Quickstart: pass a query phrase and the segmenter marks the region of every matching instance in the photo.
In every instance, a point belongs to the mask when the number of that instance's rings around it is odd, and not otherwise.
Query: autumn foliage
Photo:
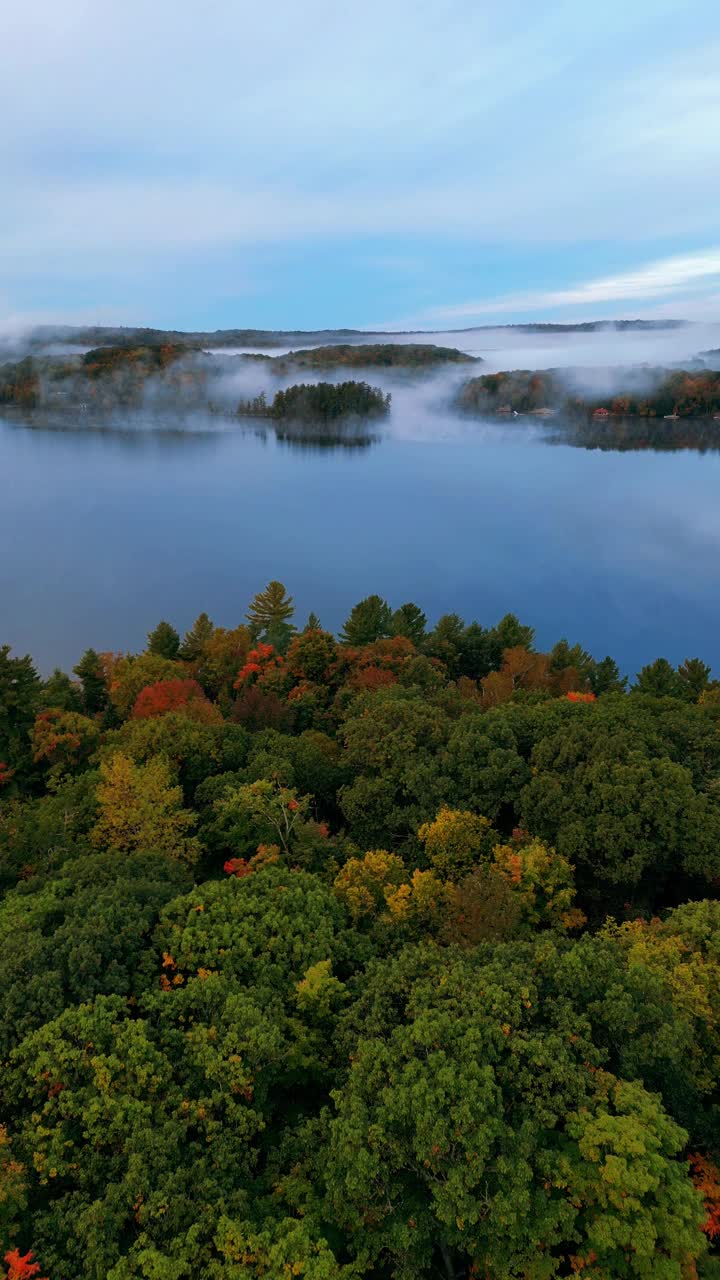
[[[40,1265],[33,1261],[33,1250],[28,1251],[25,1255],[21,1255],[16,1247],[5,1254],[4,1260],[8,1268],[6,1280],[46,1280],[47,1278],[39,1276]]]
[[[208,722],[217,717],[212,704],[206,697],[199,683],[193,679],[177,678],[157,681],[145,687],[139,694],[133,706],[131,715],[133,719],[142,719],[158,717],[174,711],[183,710],[192,718]]]

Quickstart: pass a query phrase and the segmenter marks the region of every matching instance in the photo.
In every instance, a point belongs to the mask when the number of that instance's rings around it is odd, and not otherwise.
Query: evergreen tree
[[[373,594],[357,603],[353,608],[340,633],[340,638],[343,643],[354,645],[364,645],[391,635],[392,613],[390,605],[378,595]]]
[[[391,632],[392,636],[402,636],[411,640],[419,648],[425,637],[427,618],[423,611],[414,603],[409,602],[400,606],[392,615]]]
[[[317,614],[311,611],[308,617],[304,630],[305,632],[318,630],[317,631],[322,630],[322,624]]]
[[[428,655],[441,661],[446,665],[450,677],[454,679],[461,674],[461,659],[463,636],[465,625],[463,620],[456,612],[442,616],[438,621],[426,641],[425,649]]]
[[[643,667],[637,677],[633,688],[633,692],[649,694],[655,697],[679,697],[683,696],[682,682],[676,671],[665,658],[658,658],[654,662]]]
[[[294,612],[293,598],[287,595],[285,586],[277,580],[272,580],[263,591],[256,594],[246,614],[254,639],[283,624],[292,632],[294,628],[291,623]]]
[[[595,663],[594,667],[589,677],[592,692],[598,696],[605,693],[616,692],[625,692],[627,685],[627,677],[620,675],[619,667],[613,658],[608,655],[599,662]]]
[[[81,689],[77,682],[71,680],[69,676],[59,668],[55,668],[50,676],[43,684],[41,696],[42,706],[48,708],[59,708],[66,711],[78,712],[82,710],[83,703]]]
[[[685,660],[677,669],[679,694],[688,701],[696,702],[702,693],[711,687],[711,668],[698,658],[693,658]]]
[[[93,715],[104,710],[108,703],[108,693],[101,659],[98,653],[90,647],[84,654],[80,661],[73,669],[74,673],[79,677],[82,688],[82,702],[84,712],[89,715]]]
[[[178,656],[187,661],[196,661],[200,656],[206,643],[212,636],[215,630],[214,625],[206,612],[202,612],[196,619],[192,626],[185,634]]]
[[[147,652],[171,660],[176,659],[179,653],[180,645],[180,640],[177,630],[168,622],[162,619],[152,632],[148,634]]]
[[[30,656],[12,658],[9,644],[0,647],[0,762],[13,769],[28,764],[30,754],[28,735],[40,702],[41,683]]]

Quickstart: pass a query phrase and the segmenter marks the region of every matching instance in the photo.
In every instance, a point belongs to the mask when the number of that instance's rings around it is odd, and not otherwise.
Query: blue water
[[[33,655],[43,673],[56,664],[70,668],[84,649],[137,649],[161,616],[183,631],[202,609],[226,627],[241,622],[250,597],[271,578],[281,578],[295,598],[300,622],[314,609],[326,627],[338,629],[354,601],[375,590],[396,604],[415,599],[432,620],[448,610],[489,625],[510,609],[536,627],[538,646],[547,647],[563,634],[600,657],[610,652],[630,674],[660,654],[675,662],[697,654],[720,672],[720,453],[595,452],[546,442],[544,431],[532,426],[475,424],[408,406],[397,410],[376,441],[363,447],[322,449],[289,444],[246,423],[202,422],[170,432],[136,420],[127,431],[95,430],[92,422],[64,431],[29,426],[6,415],[0,421],[0,641]]]

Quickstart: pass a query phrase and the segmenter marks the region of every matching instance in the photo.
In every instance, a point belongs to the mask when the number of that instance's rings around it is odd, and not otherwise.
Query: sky
[[[366,0],[359,6],[324,0],[289,2],[129,0],[101,8],[84,0],[10,0],[3,13],[0,110],[0,329],[13,330],[43,322],[140,324],[184,328],[460,328],[480,324],[644,316],[720,320],[720,6],[713,0],[606,0],[601,6],[566,0]]]

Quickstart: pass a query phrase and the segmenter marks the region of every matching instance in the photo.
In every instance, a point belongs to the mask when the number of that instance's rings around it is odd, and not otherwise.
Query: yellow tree
[[[101,777],[98,787],[99,818],[91,834],[92,843],[100,848],[120,853],[155,852],[186,862],[196,861],[200,851],[199,842],[188,833],[194,822],[194,814],[182,808],[182,787],[173,784],[168,762],[161,756],[153,757],[144,764],[137,764],[124,754],[117,752],[100,766]]]

